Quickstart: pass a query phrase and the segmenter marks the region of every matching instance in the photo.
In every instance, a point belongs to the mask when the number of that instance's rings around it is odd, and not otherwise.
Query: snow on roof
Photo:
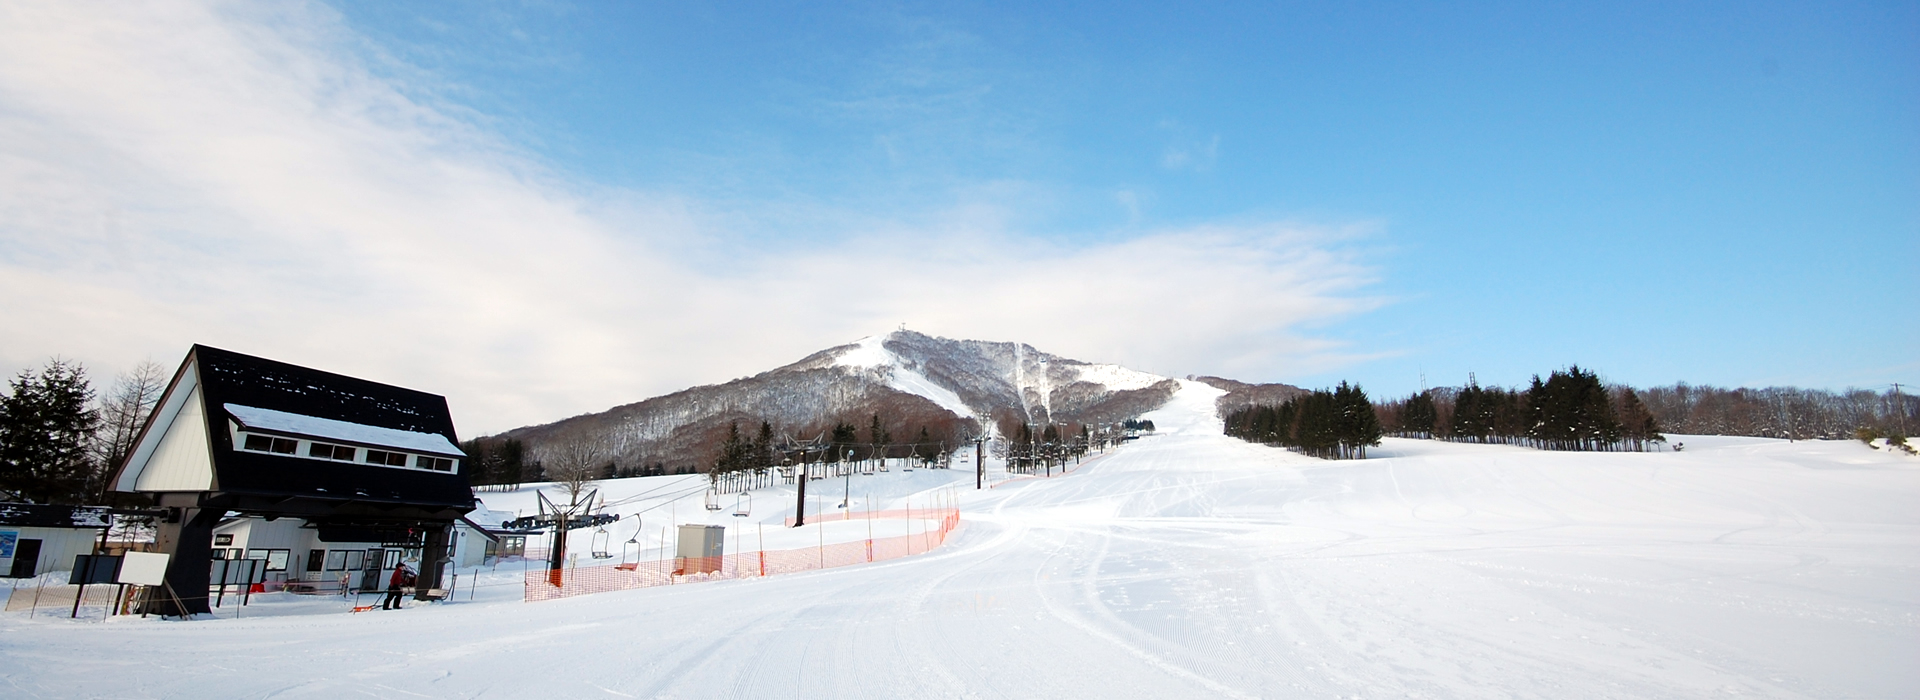
[[[443,435],[394,429],[302,415],[273,410],[226,403],[223,408],[246,428],[285,433],[413,452],[452,456],[466,456]]]
[[[0,503],[0,525],[9,526],[75,528],[105,528],[111,525],[111,517],[107,508],[97,507],[19,503]]]

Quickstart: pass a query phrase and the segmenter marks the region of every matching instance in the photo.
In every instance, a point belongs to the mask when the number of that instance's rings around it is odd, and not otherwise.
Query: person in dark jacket
[[[403,588],[412,586],[416,581],[416,576],[406,564],[403,562],[397,565],[390,577],[386,597],[382,605],[382,610],[393,610],[402,608],[401,600]]]

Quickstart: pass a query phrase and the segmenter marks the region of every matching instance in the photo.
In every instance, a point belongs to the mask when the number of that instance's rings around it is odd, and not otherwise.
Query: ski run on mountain
[[[1148,416],[1159,430],[1050,478],[1012,478],[989,459],[990,489],[974,490],[972,469],[895,471],[815,483],[809,508],[901,508],[950,499],[962,510],[962,529],[929,554],[818,571],[522,602],[521,565],[464,570],[452,602],[344,615],[345,600],[267,595],[190,624],[135,617],[0,616],[6,697],[101,697],[1172,698],[1701,698],[1895,698],[1920,696],[1920,589],[1920,463],[1855,442],[1680,436],[1685,451],[1585,453],[1389,438],[1364,460],[1326,461],[1224,436],[1214,407],[1221,390],[1184,380],[1170,403]],[[608,497],[646,508],[633,538],[659,538],[659,528],[695,522],[727,526],[728,551],[804,547],[873,536],[854,522],[779,528],[794,513],[791,486],[756,490],[750,519],[702,509],[695,475],[604,481]],[[490,510],[528,510],[536,484],[483,496]]]

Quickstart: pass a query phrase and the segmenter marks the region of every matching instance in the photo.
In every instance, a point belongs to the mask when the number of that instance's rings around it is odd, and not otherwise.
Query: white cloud
[[[56,354],[83,360],[105,375],[146,358],[172,364],[194,341],[445,394],[469,433],[549,420],[764,369],[897,324],[944,335],[1030,342],[1050,351],[1166,372],[1227,372],[1340,361],[1341,349],[1294,329],[1364,311],[1368,271],[1340,249],[1341,231],[1267,223],[1161,231],[1110,244],[1072,247],[1009,232],[991,202],[956,209],[941,227],[872,225],[823,250],[757,251],[727,243],[726,217],[703,213],[701,203],[636,192],[611,192],[567,180],[409,88],[378,77],[355,57],[353,38],[326,9],[297,5],[272,10],[176,4],[124,5],[111,12],[62,3],[19,3],[0,8],[0,318],[0,368],[25,368]]]
[[[1172,135],[1169,144],[1163,149],[1160,162],[1161,166],[1170,170],[1188,170],[1202,172],[1210,170],[1218,160],[1220,137],[1217,133],[1203,138],[1196,135],[1191,130],[1171,120],[1163,120],[1158,126]]]

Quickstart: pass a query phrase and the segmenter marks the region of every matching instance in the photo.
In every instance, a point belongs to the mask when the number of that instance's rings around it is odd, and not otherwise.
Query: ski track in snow
[[[1686,453],[1576,454],[1390,439],[1366,461],[1326,462],[1222,437],[1211,411],[1216,389],[1186,382],[1171,404],[1150,416],[1162,430],[1061,478],[1026,480],[975,493],[970,471],[924,471],[868,477],[884,503],[945,484],[960,484],[966,527],[939,551],[889,562],[769,578],[670,586],[524,605],[510,586],[481,602],[416,607],[399,613],[329,614],[177,623],[122,617],[106,623],[0,614],[0,694],[9,697],[114,697],[1164,698],[1168,697],[1463,698],[1912,698],[1920,689],[1920,461],[1851,444],[1686,437]],[[778,490],[756,499],[755,521],[781,517]]]

